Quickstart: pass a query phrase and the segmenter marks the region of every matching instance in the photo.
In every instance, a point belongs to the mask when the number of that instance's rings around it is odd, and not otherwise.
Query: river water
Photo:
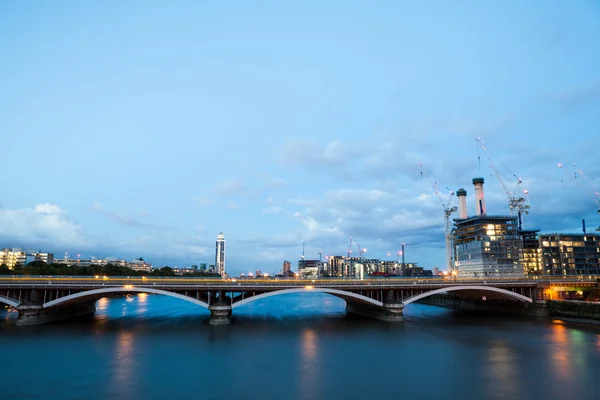
[[[286,294],[257,301],[234,310],[234,322],[227,326],[208,326],[208,311],[181,300],[160,296],[141,294],[97,301],[97,313],[93,317],[32,327],[14,327],[15,313],[4,310],[0,316],[0,361],[3,371],[0,387],[0,399],[372,399],[600,399],[600,327],[512,317],[463,315],[431,306],[412,304],[405,309],[405,323],[393,324],[345,315],[345,302],[327,294]]]

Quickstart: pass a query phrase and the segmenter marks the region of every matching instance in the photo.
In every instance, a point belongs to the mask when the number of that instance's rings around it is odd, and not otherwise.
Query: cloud
[[[56,205],[45,203],[36,205],[32,208],[8,209],[0,209],[0,236],[10,240],[51,242],[76,244],[83,242],[80,226],[67,219],[67,215]]]
[[[273,197],[269,197],[267,200],[267,207],[262,209],[261,212],[265,214],[277,214],[281,212],[282,212],[282,208],[277,206]]]
[[[59,206],[48,204],[50,203],[45,203],[43,204],[39,204],[34,207],[34,211],[37,213],[44,214],[60,214],[61,210]]]
[[[323,147],[315,141],[292,139],[284,144],[280,151],[280,162],[289,166],[303,165],[315,168],[319,168],[325,165],[342,165],[346,163],[348,159],[360,154],[361,147],[336,140],[329,142]]]
[[[222,196],[231,196],[242,197],[255,198],[259,193],[258,188],[252,187],[245,182],[241,179],[236,178],[234,179],[229,179],[225,180],[218,184],[214,190],[217,195]]]
[[[145,221],[145,217],[146,213],[142,212],[138,213],[138,216],[129,215],[125,214],[121,214],[108,210],[99,203],[95,203],[91,208],[92,211],[96,213],[104,216],[110,220],[119,224],[144,229],[163,230],[167,230],[170,228],[165,227]]]
[[[226,205],[227,208],[233,210],[238,209],[240,207],[237,203],[233,201],[229,201]]]
[[[560,106],[566,109],[574,109],[591,104],[600,103],[600,79],[577,87],[572,87],[562,91],[551,94],[549,98]]]

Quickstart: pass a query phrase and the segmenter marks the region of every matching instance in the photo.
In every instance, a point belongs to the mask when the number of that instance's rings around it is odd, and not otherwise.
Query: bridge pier
[[[19,326],[37,325],[91,314],[96,312],[95,303],[85,303],[81,304],[78,304],[66,306],[45,308],[41,305],[29,304],[16,306],[19,315],[15,324]]]
[[[221,303],[211,304],[208,308],[211,314],[211,318],[209,322],[210,325],[226,325],[231,323],[232,308],[230,305]]]
[[[404,321],[403,312],[404,305],[401,303],[385,303],[383,307],[369,306],[356,303],[347,302],[346,307],[346,312],[359,315],[366,317],[388,322],[400,322]]]

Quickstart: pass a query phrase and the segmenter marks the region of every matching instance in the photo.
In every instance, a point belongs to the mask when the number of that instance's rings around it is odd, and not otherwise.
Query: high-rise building
[[[503,216],[488,216],[486,212],[485,200],[483,187],[484,179],[479,177],[472,180],[475,189],[476,211],[476,216],[464,218],[467,210],[461,210],[461,218],[454,220],[455,226],[453,233],[455,257],[455,264],[459,277],[516,277],[524,275],[523,262],[523,236],[519,235],[517,217]]]
[[[224,235],[221,231],[217,237],[216,243],[215,264],[216,272],[223,276],[225,273],[225,240]]]

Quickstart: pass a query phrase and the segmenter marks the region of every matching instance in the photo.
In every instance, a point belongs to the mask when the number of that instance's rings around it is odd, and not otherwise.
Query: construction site
[[[448,197],[444,199],[439,187],[439,180],[421,164],[421,178],[427,176],[433,178],[433,190],[442,207],[444,222],[445,250],[445,265],[440,274],[464,278],[506,278],[546,276],[600,275],[600,228],[588,233],[583,218],[581,232],[555,232],[541,233],[539,229],[523,229],[523,219],[531,210],[527,189],[523,189],[523,180],[507,168],[501,161],[496,159],[481,139],[476,138],[478,150],[482,152],[491,170],[506,193],[509,214],[488,214],[485,200],[484,177],[476,177],[472,179],[474,197],[473,212],[469,212],[466,189],[460,188],[455,192],[446,185]],[[405,243],[401,245],[396,260],[384,260],[365,258],[366,248],[362,247],[351,236],[346,256],[322,256],[323,252],[319,251],[319,260],[307,260],[304,256],[304,242],[302,256],[298,264],[298,271],[303,277],[345,277],[362,278],[366,276],[429,276],[433,273],[405,260]],[[573,176],[591,196],[600,215],[600,191],[596,187],[597,181],[573,164]],[[511,177],[509,184],[495,165],[502,165]],[[456,198],[458,206],[452,205]],[[482,159],[478,153],[479,165]],[[511,183],[515,187],[509,190]]]
[[[462,188],[457,191],[458,207],[450,207],[448,202],[443,204],[444,208],[446,247],[446,268],[452,275],[467,278],[483,278],[487,277],[500,278],[553,275],[600,275],[600,234],[587,232],[584,219],[582,222],[582,231],[578,233],[542,233],[537,229],[523,229],[523,216],[529,213],[531,208],[528,198],[528,191],[522,188],[522,179],[510,171],[517,184],[514,190],[510,190],[492,160],[492,154],[478,137],[477,142],[483,151],[491,168],[507,195],[510,215],[488,215],[486,208],[483,177],[477,177],[472,180],[475,197],[475,215],[469,215],[466,198],[468,192]],[[593,190],[592,185],[584,172],[573,165],[576,179],[578,173]],[[600,196],[594,191],[594,201],[600,214]],[[450,222],[450,215],[456,211],[460,212],[458,218],[454,218],[452,228]]]

